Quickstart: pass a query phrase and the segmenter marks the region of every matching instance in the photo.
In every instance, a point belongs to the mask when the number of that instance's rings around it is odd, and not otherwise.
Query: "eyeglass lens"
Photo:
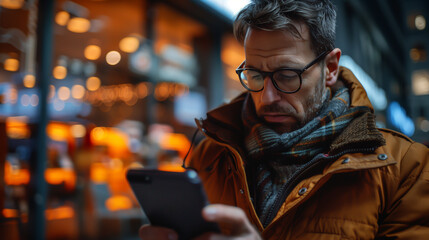
[[[284,91],[289,92],[293,92],[299,89],[300,85],[300,81],[298,73],[288,70],[280,70],[273,73],[272,77],[276,84],[278,88]],[[243,83],[248,89],[253,91],[257,91],[261,90],[264,86],[264,80],[268,73],[264,74],[258,71],[254,70],[243,70],[240,75],[241,79]]]

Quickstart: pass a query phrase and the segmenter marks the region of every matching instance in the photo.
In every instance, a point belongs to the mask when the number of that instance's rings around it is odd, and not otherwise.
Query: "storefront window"
[[[37,160],[46,167],[42,178],[48,188],[43,219],[35,220],[45,222],[45,239],[91,239],[108,238],[112,239],[137,238],[138,229],[146,220],[125,179],[125,170],[136,167],[155,168],[173,171],[183,171],[180,165],[190,146],[190,138],[195,130],[194,118],[205,116],[208,104],[207,93],[218,94],[208,88],[213,72],[212,64],[218,62],[225,68],[226,89],[242,88],[231,73],[243,58],[240,47],[231,36],[231,28],[213,31],[206,22],[218,23],[218,19],[200,19],[178,7],[174,1],[161,3],[154,1],[128,0],[115,1],[101,0],[55,0],[52,20],[52,40],[52,64],[49,71],[50,78],[46,79],[48,92],[47,103],[46,144],[46,160],[35,157],[36,139],[41,103],[41,81],[37,77],[37,32],[38,6],[36,1],[0,1],[0,142],[5,148],[0,149],[0,206],[1,224],[7,223],[7,233],[0,232],[7,239],[20,239],[32,234],[29,227],[30,217],[29,198],[34,197],[29,190],[35,175],[29,166]],[[222,42],[222,52],[214,46],[216,42]],[[231,91],[226,94],[231,98],[236,92]],[[210,11],[204,7],[197,11]],[[200,5],[187,6],[193,8]]]

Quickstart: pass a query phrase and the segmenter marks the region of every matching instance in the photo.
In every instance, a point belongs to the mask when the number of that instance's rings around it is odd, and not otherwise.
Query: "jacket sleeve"
[[[381,239],[429,239],[429,149],[425,146],[419,143],[412,143],[401,159],[393,177],[394,185],[390,198],[386,203],[386,207],[380,219],[379,231],[377,237]]]

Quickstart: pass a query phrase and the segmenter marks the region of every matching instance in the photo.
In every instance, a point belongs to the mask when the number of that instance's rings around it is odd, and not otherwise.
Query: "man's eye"
[[[280,71],[282,72],[277,72],[275,75],[276,80],[281,81],[290,81],[295,79],[299,77],[298,76],[295,72],[291,71]]]
[[[246,79],[249,80],[258,81],[263,79],[262,75],[259,73],[255,71],[249,70],[244,72],[243,72],[245,76]]]
[[[262,75],[258,74],[252,74],[254,75],[250,75],[249,78],[250,79],[257,81],[262,80]]]

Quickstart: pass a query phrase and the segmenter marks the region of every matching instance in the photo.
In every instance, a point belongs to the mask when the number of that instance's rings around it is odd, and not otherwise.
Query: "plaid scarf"
[[[280,134],[271,129],[259,120],[255,112],[255,106],[248,95],[243,106],[242,118],[248,134],[245,138],[245,144],[249,160],[256,162],[256,192],[255,207],[261,222],[265,225],[270,224],[265,221],[269,211],[272,207],[281,186],[287,182],[292,174],[318,154],[328,150],[331,143],[353,119],[369,111],[367,107],[361,107],[349,108],[350,95],[347,88],[338,89],[332,99],[325,103],[318,116],[313,119],[303,127],[297,130]],[[325,93],[330,95],[330,90]]]
[[[242,118],[248,134],[245,139],[245,145],[247,150],[248,156],[254,159],[261,159],[267,156],[278,157],[285,159],[298,159],[305,162],[328,147],[330,142],[347,126],[351,120],[367,111],[367,107],[357,107],[349,109],[349,94],[347,88],[340,88],[335,94],[322,108],[318,116],[313,119],[303,127],[294,131],[280,134],[271,129],[258,119],[254,110],[254,105],[249,96],[246,98],[242,114]],[[326,94],[331,94],[328,90]]]

